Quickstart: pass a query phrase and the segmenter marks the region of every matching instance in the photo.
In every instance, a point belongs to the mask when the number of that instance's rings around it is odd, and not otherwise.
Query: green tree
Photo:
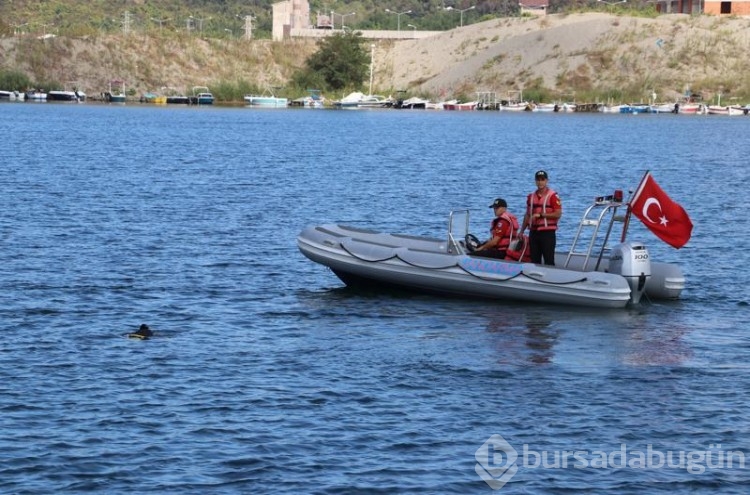
[[[355,88],[361,86],[369,72],[369,55],[364,46],[364,41],[359,33],[349,31],[345,33],[336,33],[323,39],[318,42],[318,50],[306,60],[305,67],[294,75],[293,80],[300,87],[314,87],[329,90],[339,90],[347,88]]]

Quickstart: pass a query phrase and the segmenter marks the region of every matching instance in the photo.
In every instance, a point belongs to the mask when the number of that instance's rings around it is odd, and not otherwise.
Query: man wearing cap
[[[493,258],[504,259],[509,246],[512,240],[518,236],[519,223],[516,217],[507,211],[507,202],[502,198],[497,198],[489,207],[494,209],[495,218],[492,220],[490,228],[490,239],[478,247],[472,254],[478,256]]]
[[[537,190],[527,196],[527,207],[520,233],[524,232],[527,226],[530,228],[529,242],[531,262],[539,264],[543,261],[545,265],[555,266],[554,258],[556,245],[556,233],[558,222],[562,214],[561,200],[556,192],[548,187],[548,175],[546,171],[540,170],[535,173]]]

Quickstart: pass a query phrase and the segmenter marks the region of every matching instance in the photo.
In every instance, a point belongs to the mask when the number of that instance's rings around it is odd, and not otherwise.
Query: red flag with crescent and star
[[[658,237],[665,242],[678,249],[684,246],[690,240],[693,225],[685,209],[670,198],[655,181],[649,172],[647,172],[638,189],[629,203],[632,213],[638,218]]]

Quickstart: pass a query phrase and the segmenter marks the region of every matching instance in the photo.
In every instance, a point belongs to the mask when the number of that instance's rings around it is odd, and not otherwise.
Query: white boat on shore
[[[43,91],[34,89],[26,92],[25,95],[25,100],[35,102],[42,102],[42,101],[46,102],[47,98],[47,93]]]
[[[17,101],[25,101],[25,93],[17,91],[0,90],[0,100]]]
[[[678,299],[686,282],[678,265],[650,261],[646,246],[637,242],[624,242],[608,248],[607,243],[614,222],[623,220],[615,213],[624,203],[599,198],[586,211],[570,252],[556,254],[555,266],[473,257],[470,251],[468,209],[450,213],[447,236],[443,239],[380,232],[334,224],[328,224],[305,228],[298,237],[298,247],[307,258],[330,268],[346,285],[372,287],[385,286],[450,296],[529,301],[547,304],[565,304],[605,308],[619,308],[638,303],[644,294],[650,299]],[[596,225],[587,252],[574,251],[582,228]],[[453,227],[459,218],[465,218],[464,229]]]
[[[559,111],[562,112],[576,112],[577,108],[577,104],[575,103],[568,102],[564,102],[560,104],[559,105]]]
[[[451,102],[443,102],[443,110],[458,111],[472,111],[476,110],[478,105],[478,101],[462,102],[454,100]]]
[[[308,89],[309,95],[307,96],[295,99],[289,102],[289,105],[293,107],[312,108],[323,108],[325,99],[322,95],[320,90],[314,89]]]
[[[338,100],[333,101],[333,106],[337,108],[349,108],[347,109],[359,108],[360,102],[364,99],[365,95],[360,92],[353,92]]]
[[[357,104],[357,108],[388,108],[392,107],[394,102],[392,98],[387,98],[381,95],[364,95],[361,99]]]
[[[676,105],[678,114],[686,114],[691,115],[706,114],[707,112],[705,105],[698,103],[677,103]]]
[[[746,115],[747,111],[743,107],[737,106],[730,106],[712,105],[707,106],[707,113],[710,115],[716,115],[735,116]]]
[[[426,102],[425,108],[429,110],[444,110],[446,105],[454,105],[458,104],[458,100],[450,100],[438,102]]]
[[[260,95],[245,95],[243,98],[246,105],[251,106],[270,108],[285,108],[288,106],[289,102],[288,98],[282,97],[278,97],[272,92],[269,90]]]
[[[83,91],[77,90],[72,91],[66,90],[52,90],[47,92],[46,99],[48,101],[80,102],[84,102],[86,99],[86,95]]]
[[[670,113],[676,113],[676,105],[672,103],[661,103],[659,104],[651,104],[649,108],[649,113],[663,114]]]
[[[377,108],[389,108],[393,106],[394,100],[380,95],[374,95],[372,94],[366,95],[360,92],[352,92],[341,99],[333,102],[333,106],[336,108],[348,109]]]
[[[535,112],[556,112],[560,111],[560,107],[554,103],[534,103],[529,105],[530,111]]]
[[[402,101],[398,106],[398,108],[405,109],[426,109],[429,102],[428,100],[415,96]]]
[[[501,111],[520,112],[525,111],[533,109],[528,102],[524,101],[502,101],[498,108]]]

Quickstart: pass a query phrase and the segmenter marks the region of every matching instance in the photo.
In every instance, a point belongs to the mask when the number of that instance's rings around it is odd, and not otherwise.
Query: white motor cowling
[[[608,269],[609,273],[618,274],[624,277],[627,281],[631,289],[631,294],[630,303],[637,304],[640,300],[645,290],[647,280],[651,275],[651,266],[649,254],[647,249],[644,245],[637,243],[628,242],[615,245],[611,251]]]

